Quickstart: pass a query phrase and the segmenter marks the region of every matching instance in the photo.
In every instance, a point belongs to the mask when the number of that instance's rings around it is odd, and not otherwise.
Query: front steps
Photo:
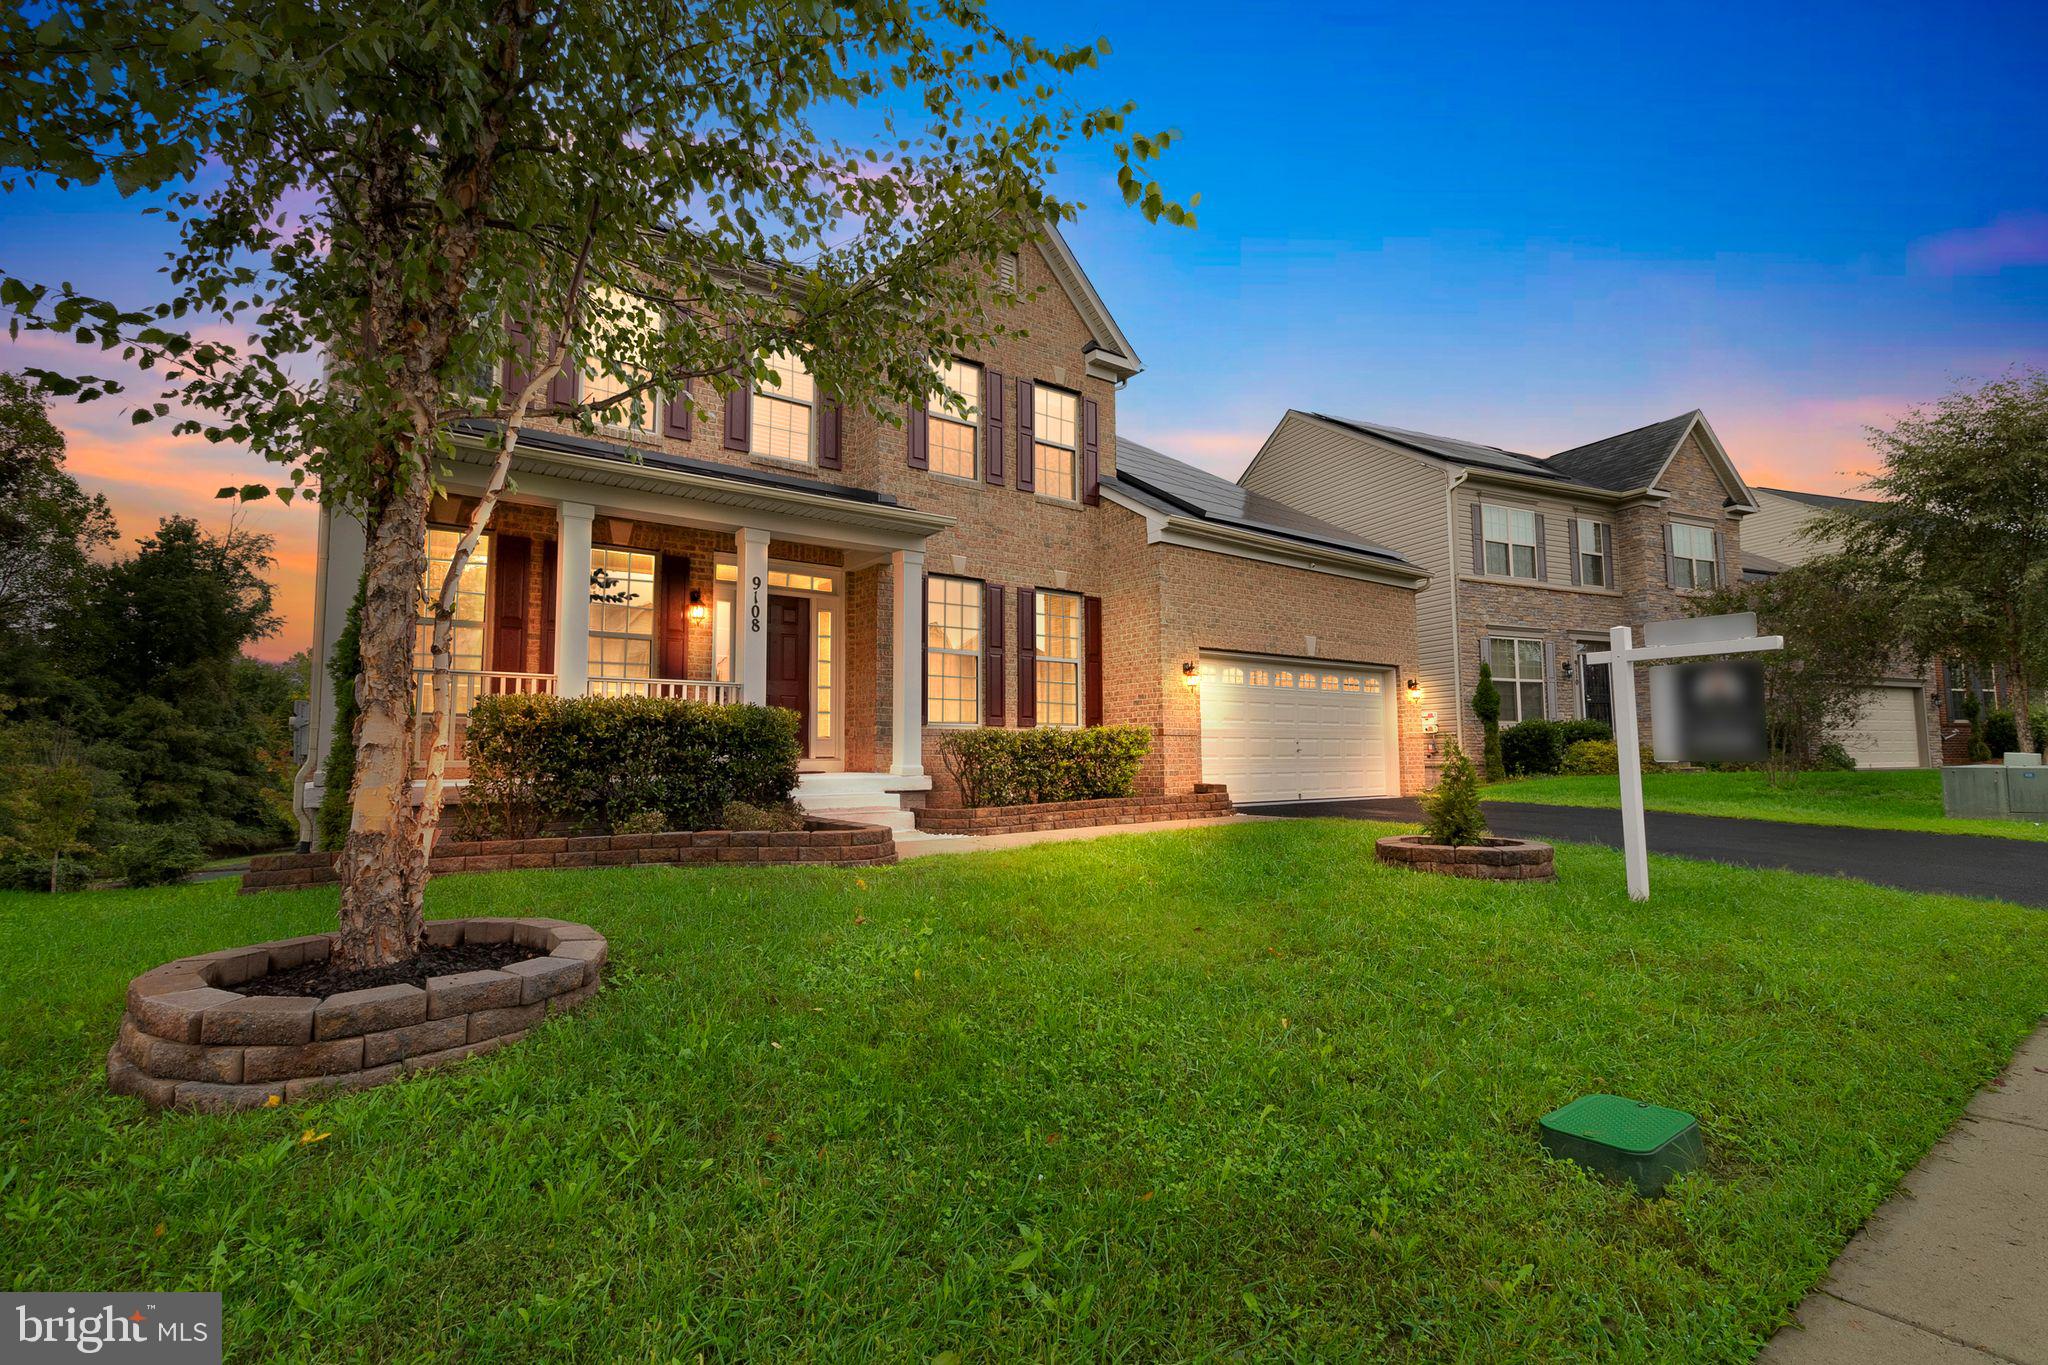
[[[906,777],[882,773],[858,772],[812,772],[801,774],[793,798],[808,814],[887,827],[899,844],[925,842],[956,837],[930,835],[916,830],[914,813],[902,806],[901,794],[907,791],[928,791],[932,784],[929,776]]]

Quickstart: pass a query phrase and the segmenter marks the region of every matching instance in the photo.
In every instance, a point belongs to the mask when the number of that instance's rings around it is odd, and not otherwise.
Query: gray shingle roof
[[[1116,473],[1102,482],[1159,511],[1270,534],[1297,541],[1373,556],[1396,564],[1408,563],[1396,552],[1364,540],[1339,527],[1123,437],[1116,439]]]
[[[1854,512],[1870,508],[1876,504],[1872,500],[1761,486],[1754,486],[1754,492],[1775,494],[1826,511],[1840,510]]]
[[[1577,482],[1612,491],[1625,491],[1646,487],[1653,482],[1689,428],[1701,414],[1697,410],[1552,455],[1546,462],[1553,472]]]
[[[1559,477],[1538,458],[1490,446],[1358,419],[1315,413],[1317,418],[1457,463],[1546,478]]]

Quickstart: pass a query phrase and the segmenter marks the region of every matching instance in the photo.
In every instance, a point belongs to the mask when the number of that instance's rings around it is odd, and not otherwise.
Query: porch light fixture
[[[690,590],[687,611],[688,620],[693,624],[702,626],[708,619],[709,611],[702,599],[701,591],[694,588]]]
[[[1563,680],[1568,682],[1572,680],[1574,675],[1574,664],[1569,658],[1560,662],[1560,675]]]
[[[1193,689],[1199,685],[1199,678],[1197,665],[1193,662],[1184,662],[1181,668],[1183,686]]]
[[[1411,677],[1405,682],[1405,691],[1407,699],[1412,703],[1419,703],[1422,697],[1422,687],[1419,680]]]

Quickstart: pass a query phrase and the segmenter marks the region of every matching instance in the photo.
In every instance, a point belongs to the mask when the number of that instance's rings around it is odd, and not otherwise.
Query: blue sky
[[[1864,468],[1862,426],[2012,364],[2048,365],[2048,135],[2048,5],[1375,6],[1371,7],[1008,5],[1003,21],[1045,39],[1110,38],[1114,51],[1080,88],[1090,101],[1140,101],[1140,127],[1176,126],[1185,138],[1159,167],[1170,191],[1203,194],[1198,231],[1154,227],[1118,205],[1106,150],[1065,158],[1061,187],[1094,206],[1067,235],[1147,365],[1119,402],[1124,433],[1233,476],[1287,406],[1337,411],[1543,453],[1700,406],[1752,480],[1843,492]],[[15,273],[134,296],[151,294],[161,226],[100,192],[0,199],[0,261]],[[210,490],[251,470],[248,457],[136,428],[112,409],[61,412],[85,480],[110,492],[131,535],[171,510],[222,517]],[[287,630],[266,652],[288,652],[309,637],[310,521],[272,508],[252,518],[279,535]],[[24,360],[0,340],[0,365]]]

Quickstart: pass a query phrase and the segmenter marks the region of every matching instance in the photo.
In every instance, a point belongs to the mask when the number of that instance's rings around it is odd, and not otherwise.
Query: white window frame
[[[1501,725],[1511,726],[1525,719],[1540,719],[1548,716],[1550,696],[1545,644],[1541,637],[1496,633],[1488,636],[1492,647],[1483,661],[1493,668],[1493,680],[1502,701]],[[1510,644],[1516,668],[1513,675],[1503,675],[1493,654],[1503,644]],[[1531,685],[1538,687],[1536,708],[1533,713],[1527,711],[1523,689]],[[1532,646],[1535,653],[1533,667],[1527,663],[1523,646]],[[1511,702],[1513,717],[1509,715]]]
[[[1078,728],[1085,724],[1084,669],[1087,649],[1084,601],[1080,594],[1055,590],[1038,590],[1034,595],[1034,689],[1036,724],[1042,727]],[[1051,598],[1072,604],[1073,642],[1075,652],[1071,656],[1049,652],[1046,607]],[[1071,719],[1051,717],[1048,713],[1049,687],[1071,692]]]
[[[756,382],[753,391],[754,410],[749,425],[750,453],[756,458],[794,465],[815,466],[817,458],[820,408],[815,381],[798,356],[788,352],[779,352],[766,358],[772,367],[802,381],[785,392],[781,385]],[[762,449],[761,435],[769,426],[763,419],[775,403],[802,410],[806,427],[803,455],[799,457]],[[799,390],[808,390],[804,396],[795,396]]]
[[[1579,561],[1576,567],[1580,584],[1584,586],[1613,588],[1612,556],[1609,552],[1611,537],[1607,522],[1577,514],[1575,519]],[[1588,573],[1588,561],[1597,562],[1600,575],[1596,582]]]
[[[609,372],[595,357],[583,356],[577,362],[579,404],[590,404],[646,381],[646,371],[623,365],[614,365],[618,373]],[[595,418],[597,426],[624,433],[650,434],[659,430],[662,395],[650,388],[636,398]],[[651,328],[659,321],[657,306],[613,286],[601,285],[591,291],[612,312],[622,314],[638,309],[643,315],[643,326]]]
[[[1482,565],[1487,576],[1539,580],[1542,561],[1540,550],[1537,513],[1533,509],[1492,502],[1481,502]],[[1528,567],[1526,574],[1516,570],[1516,549],[1527,549]],[[1498,546],[1501,551],[1501,568],[1495,569],[1493,551]],[[1526,539],[1517,538],[1517,532],[1526,529]]]
[[[1077,391],[1038,382],[1033,385],[1033,423],[1032,434],[1033,488],[1038,496],[1069,502],[1078,501],[1080,492],[1082,400]],[[1043,406],[1047,398],[1054,396],[1070,401],[1073,406],[1072,443],[1046,439],[1046,411]],[[1040,449],[1062,451],[1067,454],[1070,473],[1064,488],[1057,491],[1048,490],[1044,467],[1039,462]]]
[[[629,546],[598,543],[591,546],[591,562],[587,567],[587,580],[592,595],[601,591],[595,577],[599,572],[615,572],[600,562],[607,555],[643,556],[649,561],[645,576],[647,598],[643,609],[647,612],[648,631],[644,634],[630,630],[601,629],[599,624],[614,608],[623,608],[629,613],[641,604],[636,602],[620,603],[590,602],[589,616],[588,678],[593,695],[617,695],[637,691],[617,684],[656,679],[660,676],[660,555],[657,551]],[[599,641],[647,641],[648,657],[644,672],[634,673],[629,662],[614,666],[620,671],[609,671],[603,660]],[[630,586],[637,571],[628,567],[625,582]]]
[[[1675,521],[1671,523],[1671,554],[1675,586],[1681,590],[1710,590],[1720,586],[1720,565],[1717,557],[1718,536],[1714,528],[1691,523]],[[1686,554],[1680,548],[1681,533],[1693,533],[1705,538],[1706,555]],[[1699,582],[1700,565],[1708,566],[1708,582]]]
[[[932,474],[967,482],[979,482],[982,470],[981,415],[986,387],[986,372],[983,366],[956,357],[939,368],[937,377],[942,389],[928,400],[926,410],[929,429],[927,437],[927,467]],[[967,441],[968,469],[964,472],[940,468],[942,442],[934,437],[943,431],[964,433]],[[968,408],[968,415],[964,418],[950,405],[945,395],[948,391]],[[955,379],[970,376],[974,386],[972,394],[961,389]]]
[[[983,723],[984,711],[986,656],[986,623],[983,617],[985,585],[979,580],[951,575],[927,574],[925,584],[925,640],[924,644],[925,706],[928,725],[941,728],[975,727]],[[934,644],[935,633],[945,629],[935,608],[943,604],[934,601],[934,593],[939,584],[959,585],[964,595],[957,605],[972,617],[973,649]],[[966,698],[941,698],[934,692],[941,675],[931,662],[936,658],[971,658],[974,664],[967,676],[973,687]],[[966,718],[947,718],[941,715],[942,704],[952,705],[966,703]],[[971,627],[962,624],[962,632]]]

